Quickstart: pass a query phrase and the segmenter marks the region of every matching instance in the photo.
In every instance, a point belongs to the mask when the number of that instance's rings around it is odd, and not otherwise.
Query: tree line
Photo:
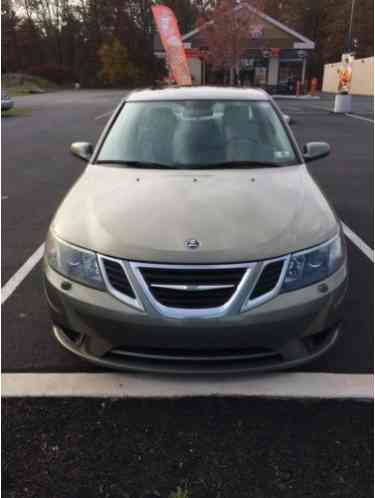
[[[40,75],[59,83],[79,81],[83,86],[92,87],[100,85],[142,85],[151,83],[165,74],[165,67],[153,54],[154,26],[151,11],[151,4],[160,3],[168,5],[175,11],[182,33],[186,33],[212,14],[213,10],[220,8],[220,0],[2,0],[2,72],[22,72]],[[309,65],[309,72],[315,76],[321,76],[324,63],[338,61],[346,46],[352,0],[265,0],[261,3],[257,0],[256,5],[270,15],[315,41],[317,47]],[[357,55],[361,57],[373,55],[373,0],[357,0],[353,21],[353,37],[358,40]]]
[[[357,58],[369,57],[374,55],[374,0],[356,0],[352,28],[352,39],[356,41],[356,47],[349,47],[349,41],[348,37],[352,0],[266,0],[266,12],[315,42],[316,48],[313,52],[308,67],[308,77],[322,77],[324,64],[340,61],[344,51],[354,48]]]

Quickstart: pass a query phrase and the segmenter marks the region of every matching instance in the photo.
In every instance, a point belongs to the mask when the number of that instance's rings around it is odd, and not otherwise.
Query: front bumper
[[[262,371],[290,368],[312,360],[326,352],[338,338],[342,303],[347,287],[347,269],[345,264],[333,275],[323,282],[300,290],[281,294],[254,309],[236,315],[206,319],[175,319],[151,316],[124,304],[108,293],[89,288],[73,282],[70,290],[62,290],[62,283],[67,280],[45,264],[45,289],[54,327],[55,336],[61,344],[72,352],[92,362],[115,369],[191,373]],[[321,292],[321,283],[326,283],[326,293]]]

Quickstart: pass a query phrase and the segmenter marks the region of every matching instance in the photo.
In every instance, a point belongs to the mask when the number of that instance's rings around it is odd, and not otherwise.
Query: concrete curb
[[[315,100],[320,100],[320,96],[306,96],[286,95],[272,95],[272,98],[278,100],[300,100],[304,101]]]

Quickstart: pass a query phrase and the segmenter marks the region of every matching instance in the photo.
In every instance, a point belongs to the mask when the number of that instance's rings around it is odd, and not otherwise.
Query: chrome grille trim
[[[261,262],[260,265],[261,265],[260,270],[257,276],[254,280],[247,296],[243,304],[241,311],[244,312],[252,309],[268,301],[278,295],[281,289],[282,284],[288,268],[290,260],[290,255],[287,256],[273,259]],[[278,281],[276,285],[271,291],[253,299],[250,298],[261,276],[263,271],[267,265],[277,261],[284,261],[284,262]]]
[[[174,290],[191,291],[196,292],[203,291],[223,289],[227,289],[235,287],[235,285],[180,285],[158,284],[151,284],[150,286],[154,288],[172,289]]]
[[[100,269],[106,286],[109,292],[118,299],[124,303],[143,311],[144,308],[136,290],[134,286],[125,261],[119,259],[106,256],[98,255],[98,260]],[[123,271],[136,297],[135,299],[119,291],[113,287],[107,275],[107,272],[104,263],[105,260],[113,261],[121,265]]]
[[[115,297],[126,304],[146,313],[152,316],[162,316],[173,319],[206,319],[217,318],[230,315],[236,315],[250,310],[270,300],[279,294],[290,259],[290,255],[264,261],[245,263],[210,265],[190,265],[158,264],[128,261],[106,256],[98,255],[99,265],[108,291]],[[244,275],[230,298],[224,305],[213,308],[194,309],[186,308],[175,308],[163,305],[154,297],[142,273],[142,269],[153,268],[167,270],[211,270],[234,269],[245,269]],[[249,299],[265,267],[276,260],[284,262],[277,285],[270,291],[254,299]],[[103,261],[104,258],[121,264],[123,270],[134,292],[136,299],[131,298],[115,289],[111,284],[107,276]],[[210,285],[194,286],[197,291],[201,292],[215,288],[230,288],[234,285]],[[193,290],[187,285],[155,284],[155,286],[169,288],[179,288],[186,287],[189,291]]]
[[[170,318],[179,319],[193,319],[197,318],[202,319],[216,318],[230,314],[239,314],[242,303],[242,299],[247,289],[248,283],[253,269],[256,267],[257,263],[221,265],[181,265],[155,264],[135,262],[130,262],[129,264],[134,275],[141,288],[145,298],[157,314]],[[184,308],[175,308],[163,305],[155,299],[141,271],[143,269],[151,268],[167,270],[211,270],[236,269],[244,269],[244,274],[236,289],[230,298],[224,305],[213,308],[194,309]],[[145,306],[146,308],[146,302],[144,301]]]

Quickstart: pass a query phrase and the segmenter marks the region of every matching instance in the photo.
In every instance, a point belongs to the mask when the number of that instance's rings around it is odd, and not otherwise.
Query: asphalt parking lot
[[[7,484],[6,498],[262,498],[368,498],[372,496],[373,451],[372,408],[368,403],[333,401],[314,402],[244,399],[205,398],[179,400],[57,399],[11,399],[7,401],[9,455],[3,473],[3,479]],[[189,493],[169,495],[179,487]]]
[[[2,210],[2,285],[8,282],[43,243],[53,213],[66,192],[84,169],[85,165],[69,153],[70,142],[81,140],[96,141],[110,113],[125,93],[120,91],[69,91],[58,93],[18,98],[17,105],[28,108],[31,112],[24,116],[2,118],[2,165],[3,171]],[[278,105],[294,119],[293,129],[300,143],[317,140],[329,141],[332,148],[331,157],[310,165],[310,171],[319,183],[342,220],[356,236],[370,248],[374,246],[373,221],[373,138],[372,99],[359,98],[354,100],[353,116],[334,115],[329,111],[333,108],[332,97],[324,96],[319,100],[281,100]],[[61,348],[52,336],[49,319],[42,290],[39,253],[29,264],[32,269],[6,300],[3,306],[3,371],[8,372],[92,372],[100,370],[76,358]],[[350,286],[346,302],[344,323],[341,339],[329,353],[300,370],[310,372],[353,373],[373,373],[373,263],[360,246],[348,239],[350,270]]]

